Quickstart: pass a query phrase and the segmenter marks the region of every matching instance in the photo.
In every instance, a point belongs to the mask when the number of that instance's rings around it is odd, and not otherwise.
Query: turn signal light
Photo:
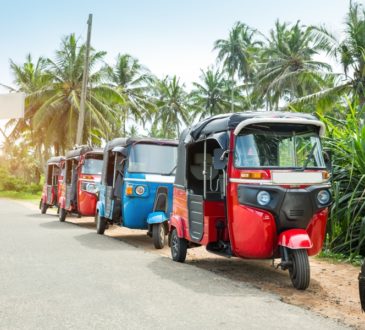
[[[330,175],[329,172],[325,171],[323,171],[322,174],[322,178],[325,180],[329,179]]]
[[[132,195],[133,193],[133,187],[131,186],[127,186],[126,189],[126,195]]]
[[[263,175],[263,173],[259,172],[244,172],[246,173],[241,173],[241,178],[250,179],[262,179]]]

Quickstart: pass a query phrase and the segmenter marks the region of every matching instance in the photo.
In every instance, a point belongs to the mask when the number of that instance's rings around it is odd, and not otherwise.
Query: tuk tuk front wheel
[[[162,249],[165,245],[165,230],[164,225],[163,223],[159,223],[157,224],[153,224],[152,229],[152,235],[154,246],[157,249]]]
[[[66,218],[67,213],[66,209],[62,208],[60,208],[59,215],[59,220],[60,222],[64,222]]]
[[[46,214],[47,208],[48,210],[48,205],[42,201],[41,204],[41,214]]]
[[[304,290],[308,288],[310,280],[310,268],[308,256],[306,249],[299,249],[295,250],[289,250],[289,260],[291,261],[291,265],[289,267],[289,272],[292,283],[295,288],[299,290]]]
[[[187,240],[183,238],[179,238],[177,232],[178,231],[174,228],[171,234],[171,251],[172,259],[175,261],[180,262],[184,262],[186,258],[187,250]]]
[[[107,222],[105,218],[103,217],[101,217],[99,213],[97,213],[96,218],[96,230],[97,234],[102,235],[103,235],[105,231],[107,226]]]

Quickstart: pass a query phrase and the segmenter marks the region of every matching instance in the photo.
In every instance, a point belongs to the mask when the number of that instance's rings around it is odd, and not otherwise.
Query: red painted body
[[[52,185],[48,185],[47,182],[44,184],[42,192],[41,201],[49,206],[58,206],[60,200],[62,187],[61,187],[63,179],[63,177],[62,172],[61,174],[57,176],[57,185],[53,186]],[[64,166],[64,161],[59,162],[61,163],[55,164],[51,164],[47,166],[52,166],[56,165],[62,170]],[[47,188],[51,188],[51,196],[50,203],[47,203],[48,197]]]
[[[78,182],[77,183],[77,187],[78,213],[84,216],[94,216],[96,211],[96,206],[98,199],[97,195],[93,193],[88,192],[81,189],[81,185],[82,181],[87,180],[85,181],[90,181],[90,179],[94,182],[99,182],[102,176],[98,175],[87,175],[85,176],[89,178],[88,179],[84,179],[85,175],[79,174]]]
[[[237,187],[241,183],[233,182],[229,179],[242,179],[249,172],[254,170],[243,170],[235,168],[233,164],[233,152],[229,153],[227,168],[227,178],[226,201],[203,201],[204,223],[204,234],[199,244],[206,246],[209,242],[217,242],[217,221],[223,221],[225,226],[222,240],[229,242],[233,255],[242,258],[250,258],[263,259],[275,257],[280,257],[280,245],[293,249],[307,249],[308,255],[315,255],[321,250],[325,236],[325,231],[328,212],[326,208],[313,215],[306,229],[290,229],[278,234],[273,214],[268,211],[243,205],[239,203]],[[174,186],[174,192],[173,211],[170,220],[170,227],[177,229],[177,233],[180,238],[184,238],[190,241],[187,196],[187,191],[183,188]],[[261,180],[271,180],[271,170],[255,170],[254,172],[261,173]],[[234,136],[231,130],[230,135],[230,150],[234,150]],[[307,187],[307,185],[300,185],[292,188],[300,188]],[[252,185],[259,185],[254,181]],[[287,185],[282,187],[290,189]]]
[[[84,159],[85,159],[85,155],[80,156],[79,165],[77,169],[77,190],[76,194],[77,198],[77,207],[71,204],[70,208],[66,208],[66,186],[64,182],[60,185],[60,193],[59,204],[60,208],[63,208],[72,213],[77,213],[82,216],[94,216],[96,211],[96,205],[98,200],[98,196],[94,193],[89,192],[81,189],[82,182],[100,182],[101,178],[101,175],[93,174],[81,174],[81,165]]]
[[[313,244],[306,230],[302,229],[291,229],[283,232],[279,235],[278,242],[279,245],[290,248],[291,249],[309,249],[313,247]]]

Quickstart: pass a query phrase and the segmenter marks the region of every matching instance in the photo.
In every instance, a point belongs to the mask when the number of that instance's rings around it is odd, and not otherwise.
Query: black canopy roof
[[[87,152],[87,154],[103,154],[103,148],[93,148],[92,150]]]
[[[86,153],[93,150],[93,148],[88,146],[82,146],[75,149],[71,150],[70,150],[66,153],[65,157],[66,159],[77,158]]]
[[[104,149],[104,153],[105,152],[112,150],[116,147],[124,147],[132,144],[141,143],[149,144],[168,145],[178,145],[178,141],[176,140],[161,139],[149,138],[117,138],[112,140],[107,143]]]
[[[215,133],[229,130],[234,128],[243,121],[250,119],[259,118],[301,118],[305,120],[318,120],[315,116],[308,114],[288,112],[267,112],[269,111],[253,112],[248,111],[246,112],[238,113],[234,113],[219,115],[211,117],[200,122],[193,126],[190,130],[190,134],[193,140],[198,140],[202,136],[206,136]]]
[[[147,144],[164,145],[178,146],[178,141],[174,140],[149,138],[117,138],[112,140],[107,143],[104,149],[104,159],[102,175],[102,183],[106,186],[106,182],[108,167],[109,155],[108,153],[117,147],[127,147],[127,146],[139,143]]]
[[[211,117],[200,122],[190,128],[185,129],[180,136],[178,150],[178,158],[175,179],[175,184],[177,185],[186,187],[186,161],[187,153],[186,149],[187,145],[194,143],[200,140],[208,139],[212,139],[216,140],[223,150],[228,149],[229,139],[228,130],[235,129],[241,122],[251,119],[289,118],[296,119],[302,119],[305,124],[305,120],[318,121],[318,119],[314,116],[309,114],[285,112],[272,112],[262,111],[260,112],[249,112],[224,114]]]
[[[65,158],[64,156],[57,156],[53,157],[52,156],[49,160],[48,158],[47,164],[49,165],[54,164],[58,164],[62,161],[66,159]]]

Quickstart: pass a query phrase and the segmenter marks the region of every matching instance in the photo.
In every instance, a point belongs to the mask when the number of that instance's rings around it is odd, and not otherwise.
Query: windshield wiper
[[[307,167],[310,160],[313,156],[315,148],[317,147],[317,142],[315,142],[311,149],[309,154],[305,161],[301,170],[304,171]]]
[[[177,165],[175,165],[171,171],[167,173],[163,174],[164,175],[168,176],[172,175],[172,174],[175,170],[177,167]]]

